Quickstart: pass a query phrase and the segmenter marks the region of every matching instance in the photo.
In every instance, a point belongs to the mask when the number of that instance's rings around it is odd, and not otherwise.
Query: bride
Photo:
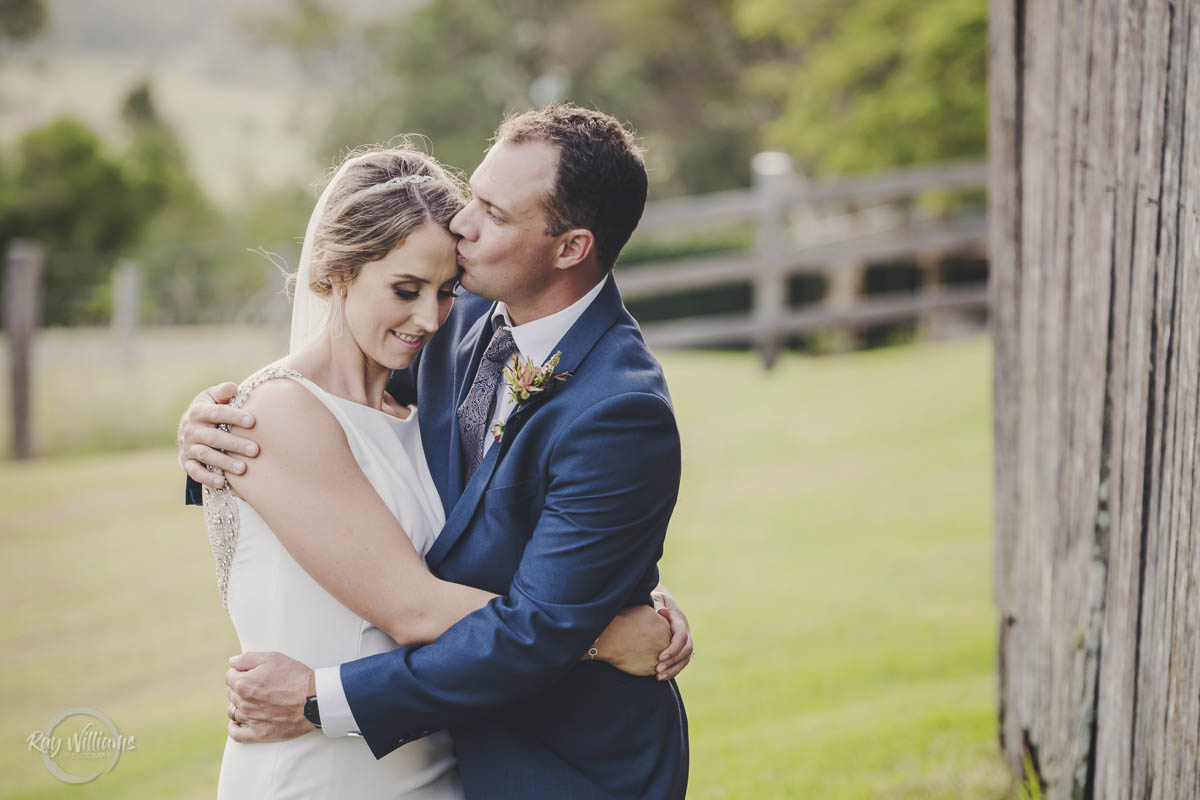
[[[260,453],[249,471],[226,474],[220,488],[204,487],[205,514],[217,564],[219,589],[244,651],[280,651],[314,668],[335,665],[405,645],[430,642],[465,615],[485,605],[494,594],[434,578],[422,562],[446,519],[425,460],[415,406],[401,405],[385,391],[392,371],[408,368],[449,314],[457,287],[456,241],[446,226],[463,205],[463,185],[431,157],[405,146],[357,153],[345,161],[328,184],[310,219],[301,257],[290,354],[244,381],[231,405],[253,414]],[[453,799],[462,798],[450,737],[445,731],[413,742],[376,761],[362,738],[311,734],[285,741],[249,744],[227,739],[220,775],[219,798],[322,797]],[[631,674],[653,675],[666,639],[662,617],[643,606],[618,617],[590,652]],[[230,726],[238,724],[233,706],[229,707]]]

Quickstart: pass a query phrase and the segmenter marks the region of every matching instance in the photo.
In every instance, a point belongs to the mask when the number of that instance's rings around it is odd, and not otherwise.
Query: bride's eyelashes
[[[420,291],[418,290],[395,287],[393,290],[396,295],[402,299],[408,301],[416,300],[420,296]],[[459,284],[456,280],[452,287],[439,290],[439,297],[445,299],[458,297],[458,292]]]

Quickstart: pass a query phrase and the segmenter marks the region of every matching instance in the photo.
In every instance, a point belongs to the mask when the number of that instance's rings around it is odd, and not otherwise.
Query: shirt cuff
[[[350,735],[361,735],[345,694],[341,681],[340,666],[315,669],[315,683],[319,713],[322,725],[321,730],[328,737],[335,738]]]

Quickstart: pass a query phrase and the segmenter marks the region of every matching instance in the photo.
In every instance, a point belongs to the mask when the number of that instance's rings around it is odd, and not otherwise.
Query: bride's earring
[[[344,331],[344,303],[345,297],[344,290],[340,290],[335,287],[330,310],[331,317],[330,322],[330,332],[332,337],[336,339],[341,337]]]

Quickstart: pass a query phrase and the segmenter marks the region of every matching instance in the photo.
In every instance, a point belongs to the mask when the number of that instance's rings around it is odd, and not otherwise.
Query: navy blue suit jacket
[[[688,772],[688,734],[684,708],[675,682],[629,676],[604,663],[579,661],[594,640],[624,606],[648,602],[680,480],[680,441],[663,374],[611,280],[556,347],[563,355],[556,371],[573,373],[546,393],[512,412],[500,442],[490,448],[477,472],[465,485],[456,410],[464,398],[490,337],[489,302],[463,292],[442,331],[429,343],[416,368],[396,376],[392,390],[402,397],[416,388],[422,437],[430,469],[446,510],[447,522],[427,557],[428,567],[441,577],[502,595],[455,624],[434,642],[365,658],[341,665],[343,687],[358,726],[377,758],[436,729],[451,729],[469,798],[578,798],[683,798]]]
[[[470,798],[676,798],[685,795],[688,760],[686,717],[676,683],[629,676],[603,663],[579,662],[591,643],[624,606],[648,602],[680,480],[680,441],[663,375],[611,280],[557,346],[562,355],[557,371],[573,373],[548,393],[515,410],[474,476],[465,485],[456,410],[465,396],[490,337],[489,302],[463,293],[445,327],[427,347],[415,372],[421,430],[430,469],[446,509],[447,522],[426,561],[438,576],[503,595],[456,624],[430,645],[410,647],[344,664],[340,674],[354,717],[377,757],[429,731],[449,727],[456,743],[464,785]]]

